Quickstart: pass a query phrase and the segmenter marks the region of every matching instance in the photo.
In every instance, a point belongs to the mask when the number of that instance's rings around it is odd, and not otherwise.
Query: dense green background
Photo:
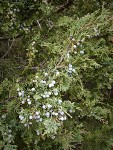
[[[73,149],[78,150],[113,150],[113,1],[111,0],[56,0],[5,0],[0,2],[0,115],[1,119],[0,124],[0,149],[7,150],[54,150],[69,150]],[[28,92],[26,88],[31,86],[30,80],[34,79],[34,75],[38,74],[40,81],[43,77],[43,73],[49,73],[49,79],[54,79],[53,71],[58,70],[61,74],[57,82],[61,97],[64,102],[68,100],[73,103],[74,101],[74,109],[72,114],[72,118],[69,117],[58,131],[54,140],[47,134],[44,138],[41,134],[38,138],[33,131],[34,126],[28,129],[21,125],[20,121],[18,118],[19,112],[22,108],[17,92],[17,86],[19,85]],[[72,64],[74,67],[76,72],[71,74],[66,72],[68,69],[68,64]],[[9,143],[8,135],[11,129],[12,133],[11,140]],[[24,109],[29,110],[31,109],[26,105]],[[78,44],[77,49],[74,49],[73,46]],[[39,141],[35,144],[35,139]],[[68,59],[68,54],[70,55]]]

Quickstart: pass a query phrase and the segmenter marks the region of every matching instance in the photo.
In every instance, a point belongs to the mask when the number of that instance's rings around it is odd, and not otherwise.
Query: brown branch
[[[68,8],[73,4],[73,0],[67,0],[67,2],[59,7],[56,11],[58,13],[62,12],[63,10]]]
[[[1,57],[0,61],[5,57],[6,57],[11,50],[11,47],[12,49],[14,42],[14,38],[10,46],[7,47],[9,47],[6,53]],[[8,41],[9,43],[9,40]]]
[[[1,102],[0,103],[0,104],[4,104],[9,102],[14,99],[18,97],[17,96],[14,96],[10,97],[6,99],[5,99]]]

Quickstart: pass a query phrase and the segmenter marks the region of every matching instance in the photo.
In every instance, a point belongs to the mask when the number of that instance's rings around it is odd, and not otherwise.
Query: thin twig
[[[5,57],[6,57],[9,52],[10,52],[14,42],[14,38],[9,48],[8,47],[8,51],[4,54],[0,60],[0,61]]]

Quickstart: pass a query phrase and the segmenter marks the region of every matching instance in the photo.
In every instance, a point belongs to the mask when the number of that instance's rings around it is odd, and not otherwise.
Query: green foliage
[[[67,5],[64,5],[65,1],[29,1],[18,0],[20,1],[13,2],[5,1],[0,3],[0,16],[2,21],[1,25],[1,35],[0,40],[1,46],[0,57],[1,65],[0,74],[1,78],[0,91],[0,142],[0,149],[7,150],[14,150],[18,149],[25,150],[70,150],[74,149],[93,150],[93,149],[100,150],[100,149],[107,150],[112,149],[113,145],[113,137],[111,133],[113,132],[113,104],[112,100],[113,96],[113,45],[113,23],[112,10],[113,2],[109,0],[108,2],[91,0],[89,5],[89,0],[85,1],[74,1]]]

